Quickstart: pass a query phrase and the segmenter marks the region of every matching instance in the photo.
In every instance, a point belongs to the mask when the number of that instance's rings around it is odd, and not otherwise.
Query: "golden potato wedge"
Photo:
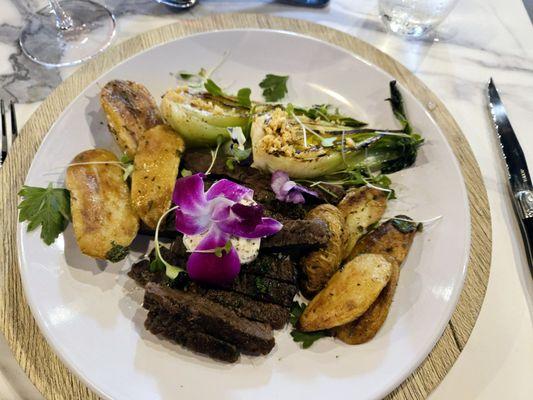
[[[157,106],[152,96],[146,88],[142,85],[131,81],[119,80],[112,80],[103,87],[100,94],[100,99],[102,107],[106,115],[109,129],[113,135],[117,143],[124,153],[133,158],[136,151],[140,135],[145,131],[155,126],[163,123]]]
[[[123,178],[123,171],[117,164],[100,164],[105,161],[118,162],[117,157],[112,153],[103,149],[95,149],[82,152],[75,157],[72,163],[87,163],[98,162],[98,164],[78,165],[69,166],[67,170],[65,184],[70,193],[71,212],[74,231],[77,243],[83,254],[100,259],[107,259],[114,262],[118,261],[127,255],[127,248],[135,237],[139,228],[139,222],[131,206],[129,189]]]
[[[387,257],[391,261],[392,271],[391,276],[389,281],[376,300],[359,318],[347,324],[339,326],[333,329],[333,334],[345,343],[353,345],[365,343],[374,337],[385,321],[387,317],[396,289],[400,272],[400,267],[397,261],[391,257]]]
[[[341,212],[345,219],[345,223],[342,241],[343,245],[342,252],[342,260],[346,259],[349,255],[358,239],[364,234],[369,226],[379,221],[385,211],[387,203],[387,192],[364,186],[350,190],[343,199],[337,206]]]
[[[134,168],[131,178],[131,202],[136,213],[148,227],[155,229],[159,218],[169,209],[173,190],[177,176],[181,155],[185,148],[183,138],[167,125],[159,125],[141,134],[134,160]]]
[[[333,275],[326,287],[313,298],[301,316],[299,322],[299,326],[302,331],[315,331],[328,329],[348,323],[361,316],[375,301],[390,279],[392,271],[392,264],[385,256],[373,254],[362,254],[347,263],[337,272]]]
[[[344,221],[340,211],[334,205],[323,204],[314,208],[306,214],[306,219],[319,219],[325,222],[328,226],[330,233],[329,241],[325,247],[312,252],[303,257],[300,262],[304,276],[302,280],[302,286],[306,296],[311,297],[322,289],[327,283],[330,278],[337,270],[341,261],[341,255],[342,248],[341,239]]]
[[[385,321],[395,293],[400,271],[400,265],[404,260],[407,255],[412,244],[416,229],[414,222],[411,228],[400,230],[392,220],[389,220],[364,236],[357,242],[350,256],[353,258],[360,254],[367,253],[382,254],[389,258],[394,260],[392,273],[390,281],[380,294],[378,298],[362,316],[355,320],[345,325],[334,328],[333,334],[343,341],[348,344],[359,344],[367,342],[375,336]]]
[[[349,256],[348,259],[353,258],[360,254],[369,253],[388,255],[393,257],[399,265],[403,262],[409,251],[416,233],[416,228],[409,230],[400,231],[395,225],[392,220],[388,220],[364,236],[357,242]]]

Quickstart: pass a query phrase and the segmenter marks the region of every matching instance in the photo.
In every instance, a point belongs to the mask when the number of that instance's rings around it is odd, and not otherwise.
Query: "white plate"
[[[442,215],[442,220],[416,237],[413,248],[403,266],[396,296],[386,323],[374,339],[365,345],[349,346],[330,338],[321,340],[305,351],[292,341],[287,329],[277,332],[275,349],[265,357],[243,357],[234,365],[221,364],[157,338],[142,327],[147,312],[141,306],[142,292],[126,275],[135,254],[123,263],[106,265],[80,254],[70,228],[51,246],[43,245],[38,232],[26,233],[24,223],[18,227],[21,274],[27,298],[40,328],[55,351],[82,380],[103,397],[115,399],[231,399],[271,399],[276,398],[319,399],[350,394],[360,399],[380,398],[394,389],[423,361],[442,333],[456,305],[464,280],[470,239],[469,216],[465,187],[457,162],[440,130],[425,109],[409,92],[402,88],[409,116],[415,127],[426,139],[415,166],[392,176],[399,198],[391,207],[419,220]],[[144,83],[157,98],[176,83],[175,72],[215,66],[228,50],[230,56],[215,74],[216,81],[229,86],[228,91],[247,86],[253,88],[253,97],[260,98],[258,84],[266,73],[289,74],[289,101],[305,104],[331,103],[370,122],[370,126],[393,127],[397,125],[386,102],[390,76],[375,66],[341,49],[317,40],[284,32],[257,30],[236,30],[207,33],[188,37],[151,49],[120,64],[93,83],[68,107],[49,132],[37,153],[27,177],[26,185],[41,186],[64,180],[64,168],[77,153],[96,146],[116,149],[106,127],[98,98],[99,88],[112,78],[128,79]],[[138,254],[145,251],[147,244],[139,240],[134,244]]]

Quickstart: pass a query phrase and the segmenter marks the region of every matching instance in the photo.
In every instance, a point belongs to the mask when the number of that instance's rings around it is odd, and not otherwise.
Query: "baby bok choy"
[[[402,125],[402,129],[378,129],[366,127],[362,128],[363,123],[344,123],[341,119],[323,118],[289,105],[285,107],[278,107],[254,118],[251,129],[251,134],[254,164],[256,168],[272,171],[281,170],[286,171],[292,178],[307,179],[330,175],[342,171],[360,170],[371,172],[391,173],[410,166],[415,162],[419,146],[424,142],[421,136],[412,132],[412,128],[407,119],[401,95],[394,81],[390,83],[391,95],[390,102],[394,114]]]
[[[228,96],[209,79],[206,83],[206,91],[196,91],[187,86],[183,86],[167,92],[162,99],[160,107],[162,115],[166,122],[183,137],[188,147],[216,146],[218,137],[222,137],[225,141],[230,139],[229,127],[240,127],[245,129],[248,124],[250,111],[249,89],[242,89],[237,96]]]

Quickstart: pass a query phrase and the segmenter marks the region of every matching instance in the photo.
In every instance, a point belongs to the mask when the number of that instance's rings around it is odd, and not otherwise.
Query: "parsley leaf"
[[[294,301],[291,309],[290,316],[290,322],[294,328],[290,333],[293,338],[294,342],[300,342],[305,350],[310,347],[314,342],[329,335],[326,331],[306,332],[301,331],[296,328],[298,320],[306,308],[306,304]]]
[[[209,79],[207,79],[207,80],[204,84],[205,89],[210,93],[213,95],[218,96],[224,96],[224,94],[222,90],[213,80]]]
[[[250,101],[251,89],[249,88],[242,88],[238,91],[237,96],[237,100],[239,104],[245,107],[250,108],[251,106],[251,99]]]
[[[71,218],[70,205],[70,194],[66,189],[60,188],[54,188],[50,183],[47,188],[24,186],[18,193],[23,199],[18,206],[19,211],[19,222],[28,221],[27,231],[32,231],[41,225],[41,239],[48,245],[52,244],[61,232],[65,230]]]
[[[266,100],[270,102],[280,101],[285,96],[288,91],[286,86],[289,76],[280,76],[272,74],[267,74],[265,78],[261,81],[259,85],[263,90],[263,95]]]
[[[310,347],[314,342],[324,337],[328,336],[325,331],[307,332],[302,332],[298,330],[294,329],[290,333],[293,338],[295,342],[302,342],[302,348],[306,349]]]

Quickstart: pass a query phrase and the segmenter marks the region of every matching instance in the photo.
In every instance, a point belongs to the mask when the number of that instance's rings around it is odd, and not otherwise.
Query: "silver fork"
[[[1,129],[2,136],[0,142],[0,151],[1,155],[0,166],[1,166],[5,159],[9,150],[10,150],[15,139],[18,134],[17,121],[16,122],[15,103],[11,100],[9,104],[9,109],[11,126],[9,132],[7,128],[6,114],[6,110],[4,100],[0,100]]]

